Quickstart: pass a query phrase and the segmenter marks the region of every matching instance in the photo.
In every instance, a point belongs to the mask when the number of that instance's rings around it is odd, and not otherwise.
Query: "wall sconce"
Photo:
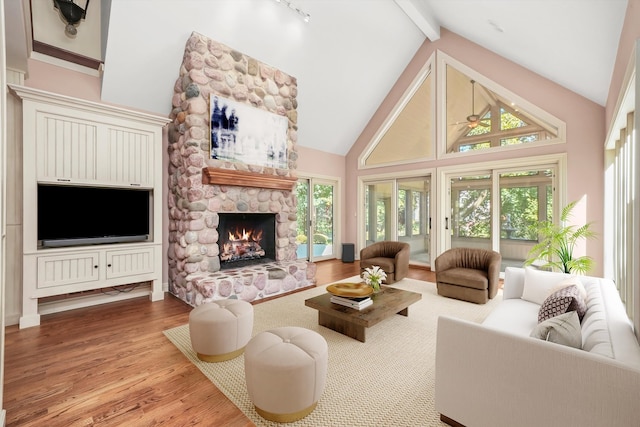
[[[65,28],[65,34],[70,37],[74,37],[77,33],[76,25],[78,24],[80,20],[86,18],[86,12],[88,8],[89,0],[86,0],[85,7],[84,9],[72,1],[74,0],[53,0],[54,6],[59,12],[62,18],[67,24]]]

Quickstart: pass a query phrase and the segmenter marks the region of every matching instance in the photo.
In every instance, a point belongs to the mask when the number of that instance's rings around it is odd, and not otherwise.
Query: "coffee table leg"
[[[319,325],[326,327],[362,342],[365,342],[365,327],[351,323],[322,312],[318,312],[318,321]]]
[[[398,312],[397,314],[405,316],[408,316],[408,307]]]

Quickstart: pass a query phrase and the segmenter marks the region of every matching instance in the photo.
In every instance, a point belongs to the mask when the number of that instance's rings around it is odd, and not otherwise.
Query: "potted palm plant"
[[[596,233],[590,229],[592,223],[587,223],[579,227],[565,224],[577,202],[573,201],[563,208],[560,217],[560,224],[555,224],[551,221],[541,221],[536,228],[541,240],[529,251],[528,258],[523,265],[531,265],[540,260],[546,263],[538,267],[543,268],[557,269],[565,273],[573,273],[584,274],[593,268],[593,259],[588,256],[574,257],[573,252],[578,241],[591,239],[596,237]]]

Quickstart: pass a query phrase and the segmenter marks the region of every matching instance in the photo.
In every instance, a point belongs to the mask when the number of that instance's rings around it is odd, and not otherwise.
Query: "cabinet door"
[[[41,181],[95,181],[98,177],[98,167],[97,163],[98,155],[98,129],[96,124],[46,112],[39,112],[37,116],[36,137],[37,179]]]
[[[87,183],[130,186],[153,187],[157,149],[154,146],[155,136],[152,131],[144,129],[136,129],[104,123],[99,123],[89,119],[71,118],[65,115],[59,115],[48,112],[38,112],[36,137],[37,181]]]
[[[153,273],[154,269],[153,260],[154,248],[141,248],[137,249],[115,250],[110,250],[106,252],[106,278],[111,279]]]
[[[37,262],[37,288],[44,288],[90,282],[99,280],[99,255],[96,251],[89,253],[69,254],[53,256],[39,256]]]
[[[101,160],[99,178],[110,183],[120,183],[128,186],[132,185],[146,187],[153,186],[154,176],[155,152],[157,151],[153,145],[154,136],[151,132],[108,125],[105,130],[104,156]]]

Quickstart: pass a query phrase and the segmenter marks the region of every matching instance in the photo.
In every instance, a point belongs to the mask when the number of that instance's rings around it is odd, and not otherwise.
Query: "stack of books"
[[[369,297],[350,298],[332,295],[330,301],[333,303],[345,306],[359,310],[361,310],[373,304],[373,300]]]

